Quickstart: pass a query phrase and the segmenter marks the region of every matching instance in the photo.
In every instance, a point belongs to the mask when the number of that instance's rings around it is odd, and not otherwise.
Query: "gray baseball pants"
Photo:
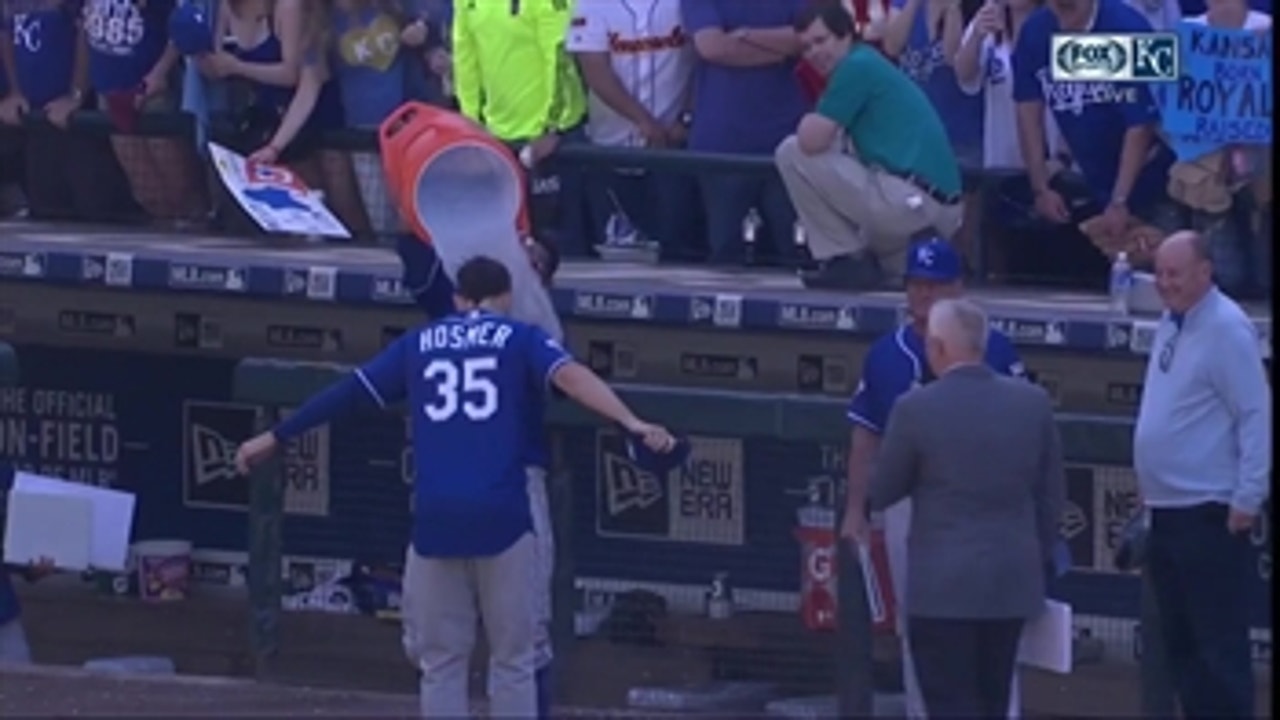
[[[425,718],[457,718],[469,716],[468,671],[478,622],[485,628],[490,651],[488,686],[491,717],[534,718],[537,713],[536,671],[550,662],[551,573],[554,549],[544,471],[530,467],[528,481],[534,529],[497,557],[477,558],[424,558],[408,547],[402,585],[401,612],[406,656],[420,671],[420,712]]]

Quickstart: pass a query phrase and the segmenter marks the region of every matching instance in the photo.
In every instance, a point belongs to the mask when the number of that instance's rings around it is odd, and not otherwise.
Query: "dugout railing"
[[[547,164],[550,171],[582,175],[584,182],[596,181],[619,169],[635,169],[660,175],[691,179],[718,174],[772,175],[777,173],[771,156],[705,153],[682,150],[656,150],[600,147],[583,142],[565,142]],[[227,115],[213,115],[205,128],[199,128],[193,116],[185,113],[139,113],[135,126],[126,134],[113,127],[106,114],[88,109],[75,114],[68,132],[81,133],[100,138],[123,134],[160,139],[184,139],[195,151],[198,139],[226,144],[235,135],[235,124]],[[1016,202],[995,191],[1005,181],[1019,174],[961,165],[967,192],[979,198],[984,210],[975,217],[987,217],[987,211],[1001,203]],[[342,153],[375,153],[379,150],[376,133],[358,128],[325,132],[308,140],[310,146]],[[227,201],[208,162],[201,159],[203,176],[191,180],[203,190],[201,201],[208,204],[209,231],[239,231],[227,222],[225,208]],[[672,258],[679,261],[702,262],[702,207],[694,202],[684,208],[696,216],[686,227],[691,235],[673,243]],[[13,148],[20,144],[23,133],[58,133],[38,111],[27,115],[22,128],[0,126],[0,147]],[[972,282],[982,283],[988,280],[988,249],[995,231],[980,220],[972,252]],[[75,220],[143,222],[148,218],[136,213],[127,216],[83,218],[60,216],[58,220]],[[570,200],[588,218],[588,225],[593,221],[586,196]],[[789,264],[794,260],[785,257],[768,259],[764,264]],[[374,231],[369,237],[381,241],[390,241]],[[594,235],[602,230],[591,225],[589,234]],[[160,182],[158,177],[133,182]]]
[[[676,662],[696,655],[708,669],[688,682],[724,680],[752,681],[775,685],[779,693],[795,695],[835,694],[842,715],[870,716],[875,694],[895,692],[896,652],[884,653],[885,641],[872,632],[858,559],[842,544],[838,563],[840,632],[818,636],[803,629],[793,612],[760,616],[760,624],[685,617],[656,620],[659,630],[636,640],[637,644],[656,644]],[[669,423],[676,432],[741,440],[746,448],[782,443],[822,443],[843,452],[849,439],[843,401],[809,396],[622,385],[619,393],[639,414]],[[558,656],[571,658],[582,642],[575,631],[575,617],[583,609],[579,559],[595,548],[579,546],[583,534],[573,531],[593,509],[576,505],[592,497],[600,479],[580,461],[568,461],[566,449],[603,429],[599,419],[565,400],[552,404],[547,422],[554,442],[555,467],[549,487],[557,541],[554,593],[555,638]],[[289,648],[281,646],[281,567],[286,548],[281,530],[285,521],[281,465],[266,464],[255,472],[251,499],[248,644],[259,678],[273,679],[273,662]],[[262,406],[262,427],[339,377],[346,369],[336,365],[254,358],[241,361],[235,375],[234,399]],[[1069,463],[1123,466],[1131,462],[1132,420],[1091,415],[1061,414],[1058,419],[1065,455]],[[1172,707],[1154,633],[1143,632],[1143,687],[1131,689],[1146,708],[1157,710]],[[799,548],[790,543],[784,547],[749,547],[762,557],[791,556],[799,567]],[[1149,604],[1143,604],[1143,630],[1154,627]],[[755,459],[760,463],[779,464],[786,460],[777,455]],[[1056,707],[1033,707],[1034,712],[1055,714]],[[748,503],[760,485],[746,485]],[[629,644],[615,634],[613,642]],[[582,694],[566,687],[569,696]]]

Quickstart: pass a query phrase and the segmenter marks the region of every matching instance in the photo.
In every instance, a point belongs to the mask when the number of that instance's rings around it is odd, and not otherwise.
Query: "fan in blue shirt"
[[[1132,214],[1167,230],[1178,221],[1168,216],[1171,211],[1165,190],[1173,153],[1155,134],[1160,121],[1159,110],[1148,88],[1140,83],[1098,82],[1055,82],[1050,71],[1051,37],[1060,32],[1109,33],[1148,33],[1153,31],[1144,16],[1120,0],[1050,0],[1047,6],[1032,13],[1019,32],[1013,55],[1013,93],[1017,108],[1020,145],[1040,214],[1050,221],[1064,223],[1072,220],[1064,199],[1050,187],[1044,150],[1045,145],[1044,108],[1047,104],[1103,216],[1112,235],[1127,231]]]
[[[55,2],[38,2],[34,0],[11,0],[6,4],[0,2],[0,58],[12,49],[13,73],[15,78],[14,97],[8,101],[17,106],[0,112],[0,119],[12,121],[32,108],[45,111],[51,121],[60,126],[65,126],[67,117],[81,105],[88,84],[85,76],[86,50],[79,27],[80,0],[59,0]]]
[[[422,709],[427,717],[467,715],[467,669],[477,614],[487,631],[491,652],[489,685],[492,714],[503,717],[535,716],[535,607],[528,597],[536,558],[526,471],[531,433],[528,426],[547,383],[620,425],[655,452],[668,453],[679,446],[664,428],[639,420],[600,378],[572,358],[540,329],[503,316],[510,308],[511,275],[499,260],[477,256],[459,268],[455,291],[459,312],[405,334],[367,364],[313,398],[276,428],[243,444],[236,457],[242,471],[273,453],[280,444],[361,407],[382,407],[408,400],[415,463],[413,536],[405,567],[402,606],[408,655],[421,670]]]

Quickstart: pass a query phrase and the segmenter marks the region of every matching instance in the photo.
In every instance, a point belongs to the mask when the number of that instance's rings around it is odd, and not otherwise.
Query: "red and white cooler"
[[[837,625],[837,579],[836,544],[838,540],[835,510],[818,502],[817,497],[811,497],[809,503],[798,509],[795,536],[801,547],[800,613],[804,626],[813,631],[833,631]],[[869,546],[859,546],[860,560],[862,564],[873,629],[877,632],[892,634],[896,631],[895,620],[896,605],[889,568],[883,530],[876,526],[872,531]]]

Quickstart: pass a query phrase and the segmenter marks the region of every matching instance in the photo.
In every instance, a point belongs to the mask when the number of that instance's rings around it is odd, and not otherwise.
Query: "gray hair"
[[[927,326],[929,335],[937,339],[951,352],[980,359],[985,356],[989,332],[988,317],[984,310],[971,301],[963,299],[944,299],[936,302],[930,309]]]

